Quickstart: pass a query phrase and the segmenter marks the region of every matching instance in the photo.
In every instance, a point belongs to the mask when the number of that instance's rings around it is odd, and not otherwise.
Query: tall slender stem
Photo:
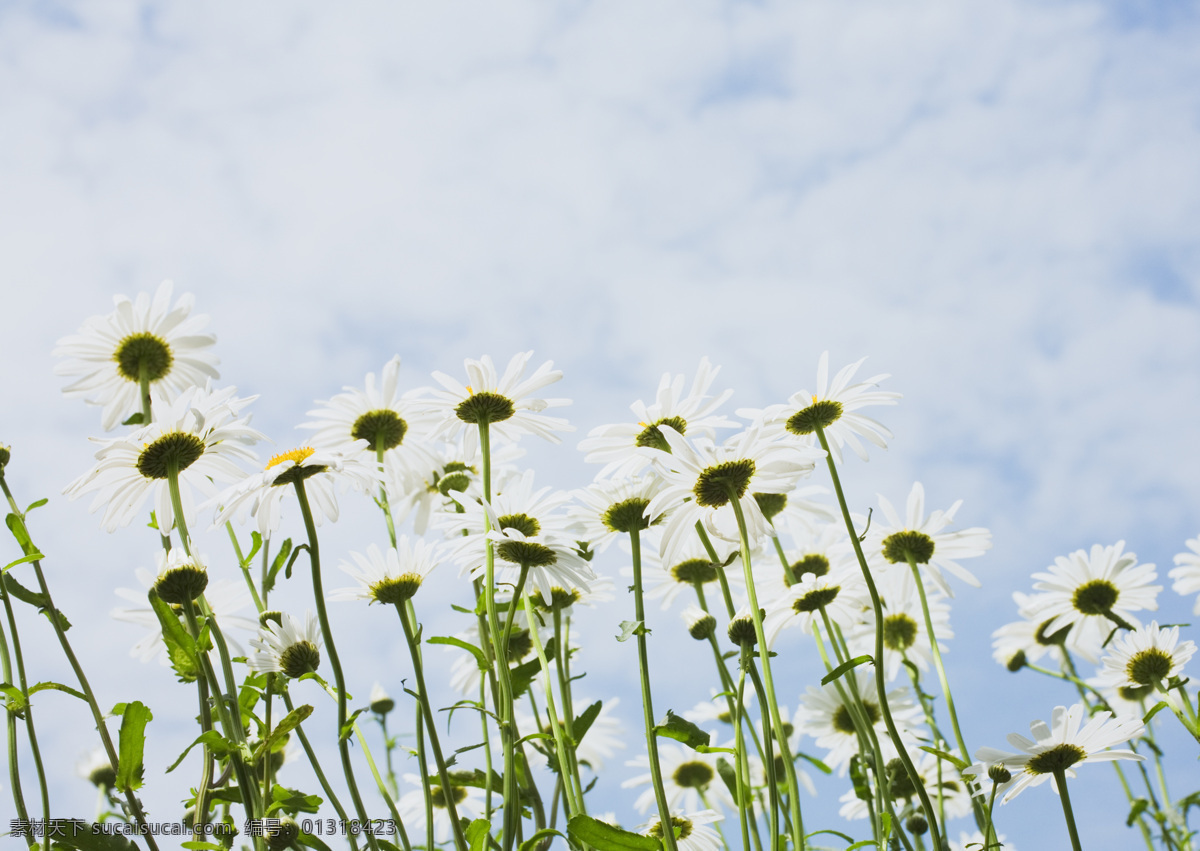
[[[295,732],[324,793],[343,823],[348,821],[348,815],[327,778],[321,766],[318,758],[307,737],[302,724],[296,726]],[[281,693],[285,706],[290,714],[295,709],[288,690],[284,688]],[[357,851],[357,841],[354,832],[348,835],[352,851]]]
[[[345,679],[335,645],[325,605],[325,597],[321,577],[319,545],[313,516],[302,479],[297,479],[294,484],[307,532],[314,598],[325,647],[335,679],[338,713],[337,729],[338,745],[344,774],[356,813],[361,824],[367,826],[369,819],[355,780],[349,750],[349,738],[345,731],[348,716]],[[366,842],[374,851],[378,851],[378,844],[372,832],[366,831]]]
[[[1055,780],[1072,844],[1073,851],[1082,851],[1068,791],[1064,769],[1055,769],[1054,774]]]

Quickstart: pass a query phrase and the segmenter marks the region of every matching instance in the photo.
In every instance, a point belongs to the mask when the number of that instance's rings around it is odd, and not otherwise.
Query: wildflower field
[[[889,375],[823,354],[789,396],[760,409],[737,408],[717,366],[703,359],[689,375],[668,374],[609,422],[573,435],[566,400],[553,395],[563,373],[528,352],[447,365],[425,386],[401,386],[399,356],[315,404],[296,434],[263,435],[251,422],[261,400],[222,383],[211,322],[167,282],[88,319],[55,349],[65,393],[97,408],[93,464],[51,498],[83,501],[106,532],[137,543],[142,569],[130,572],[115,618],[142,629],[134,650],[149,680],[174,683],[170,701],[147,703],[136,682],[120,683],[121,703],[99,699],[105,660],[76,642],[80,624],[107,616],[104,603],[85,613],[59,610],[55,590],[71,576],[53,561],[57,533],[38,522],[46,493],[14,493],[9,472],[32,461],[19,445],[0,448],[0,479],[8,505],[0,650],[6,718],[5,841],[46,849],[290,848],[657,851],[661,849],[1006,849],[1006,804],[1023,793],[1057,796],[1062,820],[1041,826],[1046,848],[1087,848],[1089,835],[1124,830],[1130,848],[1194,849],[1191,808],[1200,806],[1200,783],[1167,782],[1200,754],[1194,626],[1160,619],[1162,607],[1200,615],[1200,538],[1179,542],[1173,566],[1144,564],[1119,534],[1050,559],[996,619],[990,675],[1016,730],[1006,743],[978,740],[958,710],[944,658],[957,632],[990,628],[951,622],[955,597],[979,592],[993,538],[960,502],[928,506],[922,483],[878,498],[843,484],[843,471],[895,447],[887,416],[902,400]],[[95,812],[64,812],[49,792],[64,768],[43,758],[37,737],[66,724],[92,752],[80,768],[97,793]],[[1085,775],[1104,775],[1125,802],[1106,825],[1076,820],[1072,794]],[[534,443],[582,454],[595,478],[567,491],[526,453]],[[1018,684],[1033,676],[1056,681],[1058,705],[1027,705]],[[588,669],[624,671],[623,694],[595,693]],[[164,764],[150,744],[160,729],[183,744]],[[367,644],[390,661],[371,670],[360,663]],[[632,790],[626,811],[608,808],[614,789]],[[62,662],[49,673],[36,668],[49,645]],[[362,539],[325,543],[348,521]],[[366,626],[338,634],[348,618]]]

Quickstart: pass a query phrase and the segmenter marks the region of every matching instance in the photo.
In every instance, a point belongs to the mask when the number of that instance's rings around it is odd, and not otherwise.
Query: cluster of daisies
[[[1182,669],[1196,649],[1174,626],[1142,625],[1137,613],[1155,609],[1156,573],[1118,545],[1061,557],[1018,602],[1022,620],[997,632],[996,658],[1016,671],[1049,656],[1080,689],[1081,701],[1009,740],[1019,752],[966,748],[942,661],[956,584],[981,584],[961,562],[983,555],[992,545],[987,529],[957,526],[960,503],[929,510],[921,483],[913,484],[901,511],[883,495],[872,519],[848,511],[837,474],[846,449],[866,461],[868,444],[884,449],[891,433],[863,409],[897,404],[900,394],[880,389],[886,374],[860,378],[861,359],[831,374],[827,353],[819,359],[815,385],[770,408],[729,411],[717,368],[703,359],[692,377],[665,374],[651,402],[637,401],[627,421],[594,428],[578,446],[600,470],[591,486],[571,493],[543,486],[520,464],[525,436],[559,442],[572,426],[551,412],[569,403],[544,393],[563,374],[520,353],[499,370],[489,357],[467,361],[462,379],[434,372],[435,387],[401,390],[399,357],[308,413],[308,441],[260,461],[252,448],[267,438],[250,425],[250,399],[220,387],[207,322],[165,283],[153,297],[117,298],[115,309],[59,343],[60,373],[75,378],[65,392],[101,407],[103,429],[126,432],[97,440],[96,465],[65,490],[72,498],[89,497],[110,532],[152,513],[161,541],[157,572],[141,571],[140,582],[193,626],[192,605],[226,633],[248,676],[275,676],[263,699],[286,691],[286,682],[315,675],[339,701],[339,725],[349,723],[316,561],[316,526],[335,521],[350,490],[377,506],[388,544],[346,554],[340,566],[353,583],[327,597],[395,606],[412,654],[416,694],[427,710],[419,774],[402,774],[410,790],[400,793],[386,722],[396,703],[376,684],[370,707],[383,729],[388,777],[378,790],[416,844],[468,844],[466,824],[495,829],[503,845],[569,817],[571,840],[603,846],[615,818],[588,816],[584,794],[627,741],[613,698],[601,703],[574,693],[581,648],[571,628],[575,606],[619,606],[624,641],[605,652],[638,652],[647,751],[628,760],[643,834],[669,850],[708,851],[787,834],[798,849],[815,827],[802,810],[815,791],[804,765],[851,778],[837,810],[845,820],[867,820],[875,843],[1001,848],[991,805],[1051,777],[1065,796],[1064,778],[1083,762],[1143,758],[1141,752],[1109,749],[1147,734],[1142,718],[1161,700],[1197,736],[1195,702]],[[643,598],[679,612],[679,627],[700,644],[694,665],[712,665],[713,699],[666,723],[651,715],[650,684],[669,685],[671,662],[646,656]],[[456,568],[464,627],[448,643],[456,658],[445,672],[423,669],[428,649],[415,626],[419,590],[430,574]],[[484,748],[446,761],[423,682],[436,675],[483,711]],[[318,612],[273,612],[269,599],[288,549],[282,531],[304,521]],[[130,606],[114,613],[151,631],[133,650],[140,658],[172,660],[159,608],[145,606],[147,591],[124,591]],[[779,687],[784,647],[816,651],[828,674],[820,685]],[[200,551],[192,536],[227,528],[240,568],[208,581],[216,557]],[[1179,593],[1200,592],[1200,538],[1171,574]],[[1103,666],[1093,680],[1079,679],[1074,657]],[[969,817],[978,831],[953,834],[945,821]],[[245,556],[236,529],[252,524],[254,548]],[[248,653],[233,638],[240,628],[253,631]],[[537,792],[537,777],[550,773],[554,791]],[[262,577],[248,569],[254,552],[262,552]],[[483,770],[460,770],[475,755]],[[319,679],[331,666],[337,683]]]

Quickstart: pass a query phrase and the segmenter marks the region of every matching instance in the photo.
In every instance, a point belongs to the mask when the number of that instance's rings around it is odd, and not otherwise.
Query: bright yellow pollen
[[[269,469],[285,461],[293,461],[295,465],[299,466],[302,462],[313,454],[315,450],[310,447],[301,447],[273,456],[269,461],[265,469]]]
[[[818,397],[816,394],[812,395],[812,404],[816,404],[818,401]]]
[[[467,389],[469,395],[474,395],[475,391],[473,390],[472,386],[468,385],[466,385],[466,391]]]

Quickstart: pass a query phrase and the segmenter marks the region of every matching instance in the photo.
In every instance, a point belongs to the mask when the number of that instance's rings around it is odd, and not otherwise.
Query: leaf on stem
[[[869,655],[865,654],[849,660],[835,668],[820,680],[822,685],[826,685],[840,677],[847,672],[860,665],[867,662],[874,663],[873,657]]]
[[[711,739],[710,734],[702,730],[695,724],[680,716],[675,714],[672,710],[668,710],[666,719],[655,725],[654,730],[656,736],[668,738],[681,742],[693,750],[698,750],[702,747],[707,747]]]
[[[126,791],[140,788],[144,772],[143,759],[146,726],[153,716],[149,708],[138,700],[124,705],[119,733],[118,761],[116,783],[116,788]]]
[[[618,642],[624,642],[634,635],[649,635],[651,632],[642,621],[629,621],[627,620],[620,623],[621,634],[615,637]]]
[[[590,846],[601,851],[661,851],[662,846],[660,841],[653,837],[627,831],[585,815],[577,814],[568,822],[568,834],[579,844]]]

